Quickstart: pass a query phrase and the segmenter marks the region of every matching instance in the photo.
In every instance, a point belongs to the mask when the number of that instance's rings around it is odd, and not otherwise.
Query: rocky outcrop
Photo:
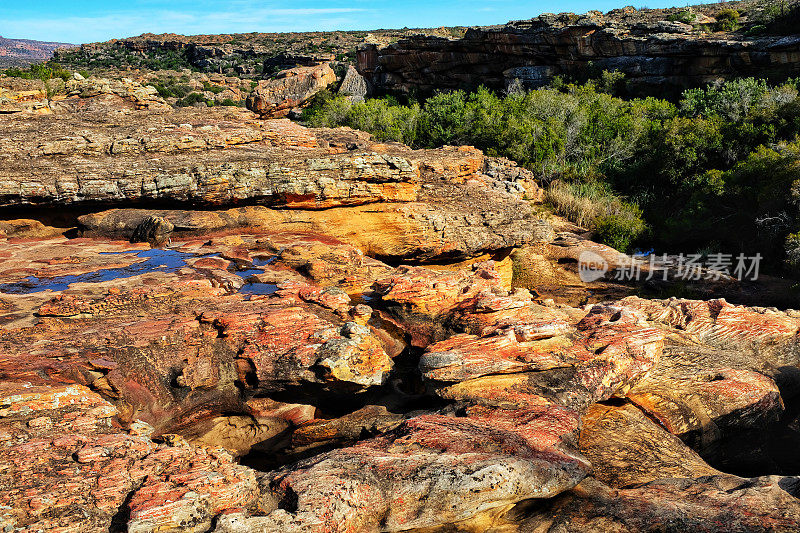
[[[583,284],[583,303],[543,296],[519,282],[545,262],[567,280],[584,251],[612,264],[631,259],[607,247],[554,230],[536,216],[532,202],[541,196],[531,173],[467,146],[418,151],[347,129],[308,129],[283,119],[263,120],[245,109],[151,109],[127,92],[79,92],[49,105],[50,115],[18,113],[7,116],[0,147],[0,527],[20,531],[218,531],[542,531],[676,530],[791,531],[800,530],[796,446],[800,441],[796,404],[800,391],[799,312],[729,304],[723,300],[612,298]]]
[[[503,255],[513,246],[550,239],[549,226],[537,218],[523,195],[536,186],[531,174],[470,147],[413,150],[398,144],[375,143],[368,135],[347,129],[308,129],[284,119],[264,120],[241,108],[209,109],[142,109],[140,101],[116,94],[77,94],[52,104],[54,116],[30,121],[27,114],[7,121],[9,133],[0,156],[0,206],[39,212],[46,206],[94,207],[96,211],[71,222],[87,236],[102,236],[165,243],[171,236],[253,230],[312,231],[340,239],[377,258],[459,261],[487,254]],[[157,229],[143,227],[152,216],[164,219]],[[116,128],[108,129],[107,121],[115,120]]]
[[[345,95],[353,102],[363,102],[366,96],[371,92],[365,79],[353,66],[349,66],[339,88],[339,93]]]
[[[338,80],[328,62],[313,66],[292,68],[281,72],[273,79],[260,81],[248,97],[247,102],[247,107],[260,115],[274,118],[286,116],[292,108],[301,107],[315,94]]]
[[[510,291],[495,261],[449,271],[389,266],[324,237],[275,232],[176,241],[166,250],[103,240],[0,241],[0,421],[3,521],[20,529],[217,530],[393,531],[448,526],[481,532],[496,527],[604,531],[611,527],[645,530],[661,520],[709,531],[720,524],[744,530],[793,530],[800,524],[795,477],[738,477],[710,466],[687,443],[703,454],[712,437],[688,438],[663,406],[684,402],[707,422],[729,432],[771,425],[800,380],[784,368],[800,364],[793,347],[800,321],[790,313],[734,306],[721,302],[628,300],[583,308],[538,304],[527,290]],[[695,375],[722,374],[722,379],[687,378],[688,364],[676,364],[677,346],[690,344],[695,352],[717,350],[716,356],[690,360]],[[671,404],[642,400],[649,394],[675,389]]]
[[[633,10],[629,18],[591,12],[585,15],[564,14],[558,15],[546,14],[530,20],[511,22],[505,26],[470,28],[461,40],[427,36],[412,37],[387,46],[365,44],[358,49],[358,71],[380,90],[428,93],[438,89],[473,89],[480,85],[501,89],[518,79],[527,88],[546,86],[556,76],[581,79],[606,69],[625,73],[630,93],[662,95],[732,77],[749,76],[764,77],[765,73],[778,77],[796,76],[800,70],[800,38],[793,36],[746,38],[738,34],[696,32],[690,25],[664,21],[642,22]]]
[[[797,525],[797,477],[767,476],[745,479],[720,472],[710,467],[698,456],[632,405],[604,406],[597,405],[588,411],[580,437],[581,451],[593,460],[594,472],[573,490],[553,500],[546,508],[534,510],[522,523],[520,530],[552,531],[567,530],[593,531],[651,531],[665,526],[678,531],[790,531]],[[774,514],[771,509],[785,509],[782,514]]]
[[[132,106],[137,109],[166,110],[170,108],[153,87],[148,85],[143,85],[128,78],[112,79],[94,77],[84,78],[78,73],[65,82],[59,78],[44,82],[11,78],[0,78],[0,114],[11,114],[23,112],[41,114],[63,111],[65,106],[69,109],[71,104],[75,103],[74,97],[88,99],[93,97],[97,100],[120,99],[125,102],[125,106]]]
[[[443,28],[388,30],[375,30],[368,34],[362,31],[305,32],[299,33],[256,33],[205,35],[150,34],[98,43],[89,43],[70,49],[55,50],[54,59],[61,64],[79,69],[93,68],[100,64],[112,64],[117,68],[161,70],[166,63],[172,68],[177,63],[194,71],[240,76],[244,78],[257,79],[268,76],[280,70],[337,60],[352,65],[357,45],[366,40],[388,42],[414,34],[446,35],[463,34],[465,27]]]

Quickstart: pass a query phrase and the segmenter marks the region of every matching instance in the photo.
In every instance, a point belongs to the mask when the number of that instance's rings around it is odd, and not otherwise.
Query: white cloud
[[[121,13],[99,16],[23,19],[10,22],[0,20],[0,35],[11,38],[25,38],[49,41],[70,42],[78,44],[132,36],[144,33],[170,33],[199,34],[297,31],[330,30],[351,27],[356,23],[353,19],[342,15],[361,13],[370,10],[355,8],[268,8],[206,13],[189,13],[173,11],[157,11],[150,13]]]

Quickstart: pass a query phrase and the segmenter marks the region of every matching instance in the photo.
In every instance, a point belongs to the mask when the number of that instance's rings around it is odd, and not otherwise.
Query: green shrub
[[[714,31],[723,31],[727,32],[734,31],[738,26],[740,15],[738,11],[733,9],[724,9],[716,14],[716,22],[714,25]]]
[[[197,103],[203,102],[210,107],[214,107],[214,101],[205,98],[205,96],[201,93],[195,92],[191,92],[183,98],[177,101],[175,104],[178,107],[188,107],[192,106]]]
[[[678,13],[671,14],[667,19],[667,20],[675,22],[680,22],[686,24],[693,24],[697,18],[696,14],[689,10],[685,10]]]
[[[555,213],[563,216],[576,224],[595,230],[596,236],[600,241],[621,251],[626,251],[635,240],[646,230],[647,226],[642,217],[642,210],[634,204],[623,200],[613,193],[606,184],[597,182],[571,183],[555,181],[546,190],[545,200],[552,208]]]
[[[786,238],[784,246],[786,257],[785,261],[790,268],[796,272],[800,272],[800,232],[793,233],[790,233]]]
[[[621,214],[601,217],[596,223],[596,235],[599,241],[608,245],[617,250],[624,252],[629,251],[633,242],[643,233],[646,227],[644,222],[641,218],[641,213],[638,209],[631,208],[632,213],[629,217]]]
[[[755,24],[746,30],[745,33],[746,36],[757,36],[762,35],[768,32],[768,28],[762,24]]]
[[[183,78],[169,77],[153,84],[160,96],[164,98],[174,97],[175,98],[183,98],[193,91],[190,86],[184,84],[189,81],[187,76],[184,81]],[[182,80],[184,83],[180,83]]]
[[[604,70],[601,75],[598,86],[598,90],[601,92],[612,95],[618,95],[624,93],[626,82],[624,73],[619,71],[612,71]]]
[[[207,81],[203,81],[203,86],[204,90],[210,92],[214,94],[218,94],[226,90],[226,87],[221,86],[213,84]]]
[[[746,118],[753,109],[766,102],[772,91],[768,86],[766,81],[752,78],[737,79],[718,85],[712,85],[705,89],[692,89],[684,92],[680,105],[683,113],[689,116],[707,116],[716,115],[724,120],[736,122]]]
[[[32,64],[26,69],[14,67],[1,71],[6,75],[10,77],[16,77],[26,79],[38,79],[44,82],[54,79],[59,78],[65,82],[72,77],[72,73],[57,63],[49,62],[44,63]]]

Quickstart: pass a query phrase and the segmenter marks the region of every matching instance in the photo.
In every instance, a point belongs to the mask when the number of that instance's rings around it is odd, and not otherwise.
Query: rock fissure
[[[574,235],[559,239],[522,195],[536,184],[533,175],[464,146],[417,151],[345,129],[310,129],[282,120],[261,120],[244,109],[158,109],[120,88],[115,94],[67,97],[47,115],[12,115],[7,127],[19,141],[16,155],[0,157],[0,196],[9,209],[0,225],[0,288],[0,311],[0,511],[0,525],[22,531],[54,530],[203,531],[398,531],[450,528],[473,531],[645,530],[653,524],[684,524],[701,532],[707,524],[730,530],[796,530],[800,524],[794,463],[778,452],[799,443],[796,412],[800,383],[797,312],[734,305],[722,300],[648,300],[573,283],[574,293],[555,299],[542,283],[521,283],[520,271],[548,268],[559,279],[575,279],[576,257],[588,249],[618,261],[622,254]],[[120,125],[113,138],[101,137],[110,117]],[[736,454],[728,445],[760,433]],[[51,203],[69,204],[61,214],[44,211]],[[89,203],[104,203],[113,208],[97,212]],[[250,135],[247,144],[232,140],[231,135]],[[61,235],[78,225],[82,235]]]

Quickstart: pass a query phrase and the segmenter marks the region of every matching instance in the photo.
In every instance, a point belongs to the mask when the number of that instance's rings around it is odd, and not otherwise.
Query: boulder
[[[323,63],[318,65],[303,67],[297,67],[282,71],[273,79],[260,81],[247,99],[246,104],[249,109],[265,117],[282,117],[287,115],[292,108],[301,106],[305,103],[315,94],[329,85],[337,81],[335,73],[328,63]]]
[[[339,88],[339,93],[345,95],[354,103],[363,102],[365,98],[369,93],[369,88],[366,80],[351,64],[348,68]]]

